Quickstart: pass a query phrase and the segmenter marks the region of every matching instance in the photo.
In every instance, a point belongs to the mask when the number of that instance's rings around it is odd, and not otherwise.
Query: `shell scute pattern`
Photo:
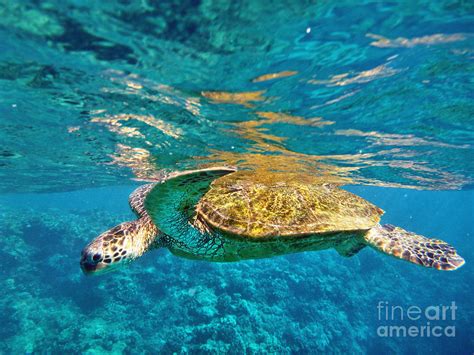
[[[383,211],[365,200],[333,185],[315,184],[308,183],[307,179],[292,179],[280,174],[273,174],[273,180],[266,176],[261,181],[253,175],[249,180],[233,174],[217,180],[212,184],[210,189],[201,199],[196,208],[197,214],[212,226],[232,234],[254,238],[268,238],[280,236],[294,236],[357,230],[367,230],[377,224]]]

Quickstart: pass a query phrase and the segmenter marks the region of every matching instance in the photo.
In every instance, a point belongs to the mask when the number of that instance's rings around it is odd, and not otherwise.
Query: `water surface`
[[[295,2],[128,1],[48,1],[0,2],[0,257],[1,309],[0,353],[48,352],[277,353],[343,352],[370,353],[473,353],[472,261],[474,156],[473,151],[473,4],[468,1],[383,1]],[[125,270],[95,278],[82,276],[78,263],[81,247],[101,232],[133,216],[127,205],[128,194],[144,180],[157,178],[167,171],[231,164],[243,169],[307,173],[344,185],[387,211],[382,220],[427,236],[447,240],[466,260],[466,266],[455,272],[437,272],[392,259],[367,248],[352,258],[344,259],[332,250],[230,264],[211,264],[179,259],[162,250],[151,252]],[[455,326],[456,336],[382,337],[376,331],[388,321],[379,319],[378,308],[380,301],[406,309],[411,306],[427,307],[457,303],[456,320],[434,322],[430,325]],[[388,324],[426,326],[427,319],[409,322],[395,318]]]

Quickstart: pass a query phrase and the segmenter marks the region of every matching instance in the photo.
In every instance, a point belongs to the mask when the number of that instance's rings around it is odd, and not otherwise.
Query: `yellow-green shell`
[[[298,236],[352,231],[367,230],[375,226],[379,221],[383,211],[367,201],[334,185],[324,184],[312,177],[305,174],[250,173],[244,172],[238,172],[215,180],[208,191],[201,199],[196,207],[198,217],[204,219],[207,224],[228,233],[241,236],[258,239],[285,236]]]

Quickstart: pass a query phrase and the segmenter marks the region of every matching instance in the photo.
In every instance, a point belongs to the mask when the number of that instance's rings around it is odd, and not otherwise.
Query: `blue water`
[[[285,353],[401,353],[472,354],[474,350],[473,272],[474,168],[473,44],[474,6],[470,1],[319,2],[288,2],[132,1],[48,1],[0,2],[0,353],[211,353],[248,354]],[[126,268],[95,277],[84,277],[79,266],[80,251],[90,240],[118,223],[135,218],[127,203],[128,196],[138,185],[167,171],[225,164],[261,171],[305,172],[339,184],[386,210],[382,221],[452,244],[467,262],[460,270],[445,272],[427,269],[389,257],[367,248],[348,259],[331,250],[225,264],[199,262],[177,258],[164,249],[150,252]],[[402,328],[413,332],[403,337]]]

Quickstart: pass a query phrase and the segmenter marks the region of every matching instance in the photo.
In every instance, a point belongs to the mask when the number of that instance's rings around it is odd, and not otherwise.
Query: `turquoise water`
[[[319,2],[184,2],[0,1],[0,353],[302,353],[409,353],[472,354],[474,350],[473,301],[474,166],[473,45],[474,6],[470,1]],[[262,171],[305,172],[339,184],[385,209],[384,221],[426,236],[439,238],[454,245],[467,264],[455,272],[442,272],[418,267],[365,248],[352,258],[343,258],[333,250],[224,264],[199,262],[176,258],[165,249],[150,252],[125,269],[95,277],[85,277],[78,266],[81,248],[100,233],[119,223],[134,218],[126,198],[141,182],[169,171],[225,164]],[[413,327],[418,334],[403,336],[399,327]],[[446,305],[445,319],[435,319]]]

